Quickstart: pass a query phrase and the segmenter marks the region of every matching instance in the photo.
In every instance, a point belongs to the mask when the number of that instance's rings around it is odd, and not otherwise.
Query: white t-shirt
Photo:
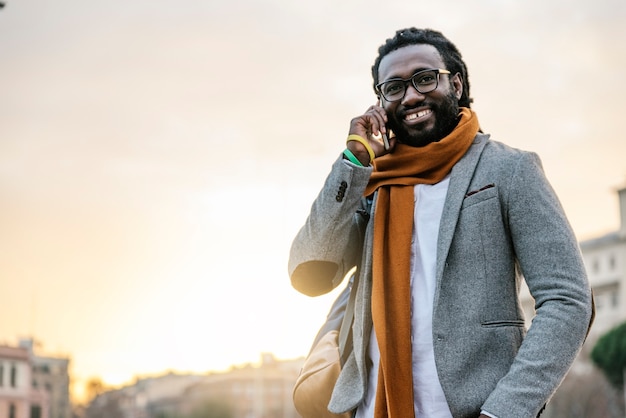
[[[438,232],[449,183],[449,176],[435,185],[418,184],[414,188],[415,209],[411,251],[411,310],[414,406],[415,418],[452,418],[446,399],[440,384],[435,365],[432,335],[432,321],[433,305],[436,283],[436,263]],[[374,329],[373,329],[369,346],[369,356],[373,363],[369,373],[368,388],[364,402],[358,407],[356,418],[373,418],[380,355]]]

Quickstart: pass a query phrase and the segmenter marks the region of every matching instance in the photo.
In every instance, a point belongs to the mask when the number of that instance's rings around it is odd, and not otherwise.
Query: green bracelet
[[[355,141],[360,143],[364,146],[368,153],[370,157],[370,163],[374,160],[376,156],[371,146],[368,142],[367,140],[360,136],[355,134],[350,134],[348,137],[346,142]]]
[[[347,148],[346,148],[343,153],[347,158],[349,160],[356,165],[363,167],[365,167],[364,166],[356,156]]]

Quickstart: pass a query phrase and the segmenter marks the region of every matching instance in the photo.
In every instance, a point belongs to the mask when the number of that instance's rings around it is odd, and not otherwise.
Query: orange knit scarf
[[[410,272],[411,242],[414,213],[414,195],[413,186],[417,184],[436,184],[449,174],[452,168],[466,153],[479,129],[477,117],[469,108],[461,108],[459,124],[451,133],[440,141],[431,143],[423,147],[412,147],[398,143],[393,153],[377,158],[374,162],[374,170],[366,190],[366,196],[378,189],[374,227],[373,252],[372,314],[380,351],[379,375],[375,407],[375,418],[405,418],[414,416],[414,408],[412,370]]]

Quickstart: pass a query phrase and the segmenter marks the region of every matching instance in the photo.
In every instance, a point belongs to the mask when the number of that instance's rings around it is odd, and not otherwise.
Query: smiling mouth
[[[405,116],[405,121],[412,121],[425,116],[433,112],[432,111],[431,109],[425,109],[427,110],[423,110],[416,113],[412,113]]]

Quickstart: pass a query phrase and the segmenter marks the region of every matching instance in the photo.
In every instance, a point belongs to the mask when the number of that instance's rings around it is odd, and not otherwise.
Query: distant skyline
[[[35,336],[46,353],[69,356],[77,383],[98,376],[111,385],[126,383],[138,375],[158,375],[168,370],[202,372],[257,361],[263,351],[288,360],[305,354],[336,293],[317,298],[305,297],[291,288],[286,270],[289,248],[333,162],[343,148],[350,120],[374,102],[370,71],[378,46],[398,29],[411,26],[437,28],[458,45],[468,66],[474,105],[483,130],[497,140],[538,154],[580,241],[619,229],[616,188],[626,185],[626,146],[621,127],[625,81],[626,3],[620,0],[527,0],[442,1],[425,4],[405,0],[318,2],[200,0],[107,2],[21,0],[7,3],[0,13],[0,225],[0,344],[15,344],[20,337]]]

